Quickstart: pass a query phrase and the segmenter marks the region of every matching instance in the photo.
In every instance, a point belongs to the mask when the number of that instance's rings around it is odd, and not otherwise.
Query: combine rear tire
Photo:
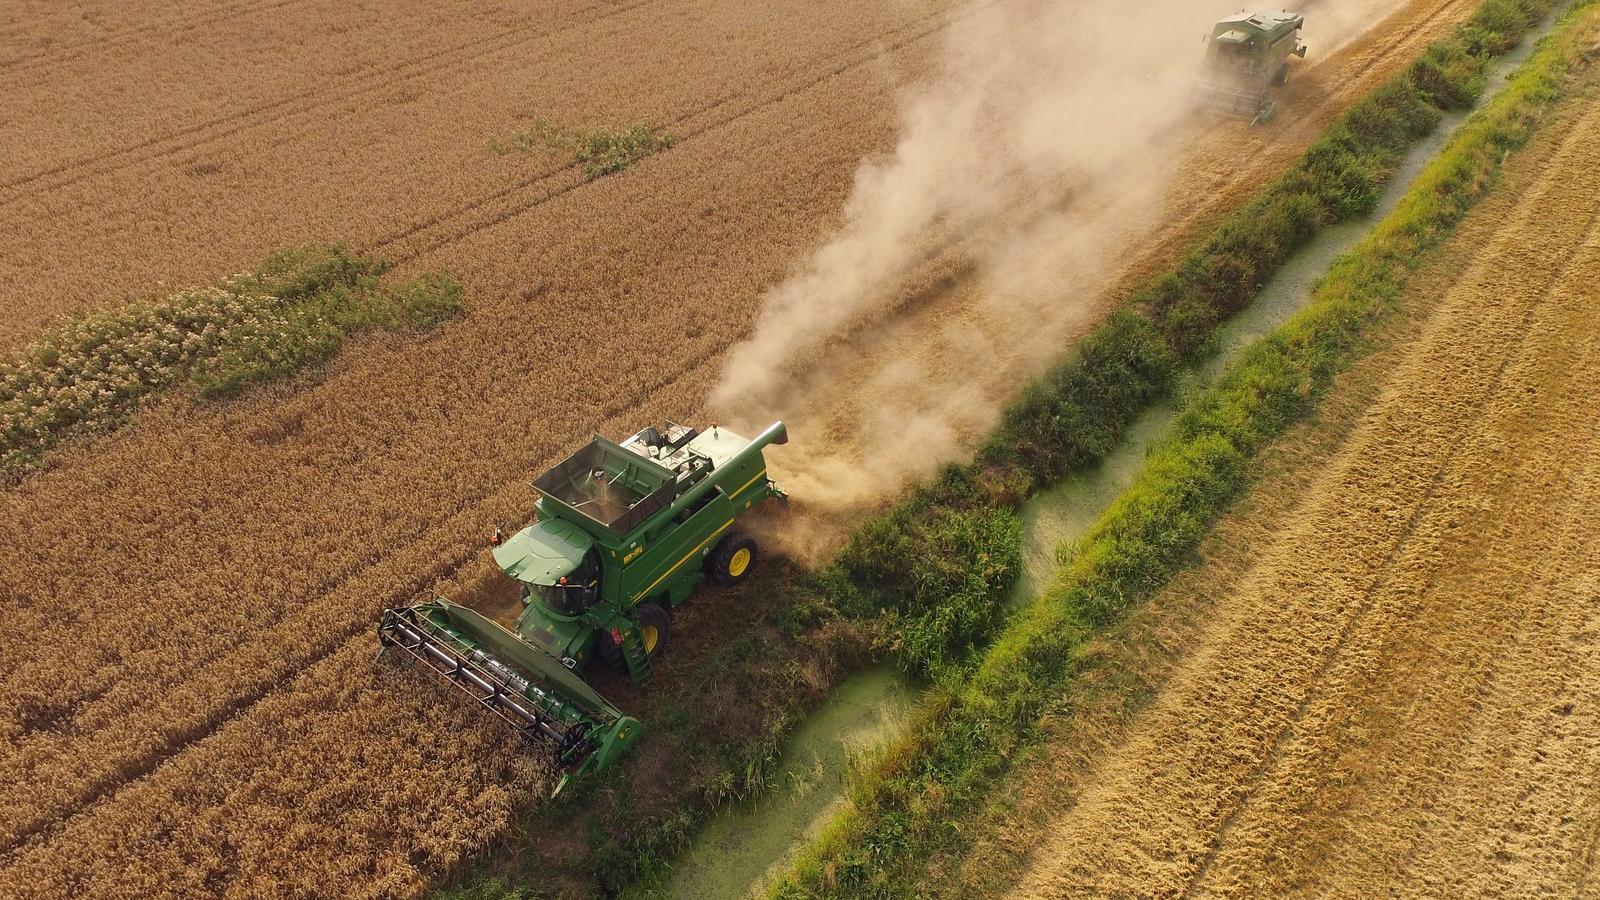
[[[641,636],[648,656],[653,659],[665,648],[670,631],[670,619],[667,611],[655,602],[645,602],[637,607],[633,617],[641,632]],[[610,633],[601,633],[596,640],[596,652],[603,662],[612,669],[625,675],[630,672],[621,646],[613,641]]]
[[[739,533],[734,533],[723,539],[713,551],[707,562],[707,575],[715,583],[725,587],[737,584],[748,576],[756,560],[757,545],[750,537]]]

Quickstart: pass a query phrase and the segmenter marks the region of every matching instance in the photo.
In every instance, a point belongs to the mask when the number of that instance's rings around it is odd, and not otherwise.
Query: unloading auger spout
[[[750,440],[714,425],[704,430],[669,424],[665,429],[647,428],[619,443],[598,437],[535,480],[537,520],[493,547],[496,564],[522,587],[523,610],[512,630],[467,607],[442,599],[384,611],[377,626],[381,648],[399,650],[473,698],[533,744],[547,748],[563,773],[557,792],[572,778],[610,767],[643,733],[641,722],[622,713],[577,674],[595,658],[643,685],[653,679],[653,661],[668,643],[672,609],[686,600],[703,580],[729,586],[748,578],[756,559],[756,542],[733,527],[737,519],[784,493],[768,477],[763,448],[788,441],[786,428],[778,421]]]

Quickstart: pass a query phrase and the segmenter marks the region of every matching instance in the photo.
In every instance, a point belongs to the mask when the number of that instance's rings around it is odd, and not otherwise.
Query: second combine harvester
[[[1308,49],[1298,38],[1304,23],[1303,16],[1285,11],[1276,13],[1241,13],[1217,21],[1207,38],[1205,74],[1196,89],[1196,98],[1207,109],[1252,119],[1252,125],[1269,119],[1277,106],[1271,90],[1286,83],[1289,72],[1289,61],[1292,56],[1304,57]]]
[[[714,425],[705,431],[677,426],[645,429],[619,443],[598,437],[535,481],[537,520],[495,546],[493,556],[504,573],[521,584],[524,608],[512,631],[467,607],[442,599],[382,612],[378,632],[381,648],[399,650],[459,687],[530,740],[549,747],[559,768],[572,777],[609,766],[640,736],[642,724],[619,711],[577,674],[595,656],[642,684],[652,679],[651,659],[667,644],[671,609],[688,598],[703,579],[729,586],[745,578],[754,560],[756,543],[733,527],[737,518],[783,493],[768,477],[763,448],[788,441],[781,421],[750,440]]]

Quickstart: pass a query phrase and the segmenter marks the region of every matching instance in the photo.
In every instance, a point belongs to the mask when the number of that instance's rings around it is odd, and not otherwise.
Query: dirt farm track
[[[160,404],[117,435],[63,449],[50,470],[0,494],[0,895],[408,895],[497,833],[549,776],[476,715],[373,665],[375,611],[482,580],[489,528],[526,519],[529,479],[593,432],[617,435],[647,422],[697,419],[730,347],[747,334],[763,294],[837,225],[861,159],[895,146],[898,88],[930,74],[946,28],[998,1],[788,4],[782,15],[736,0],[555,0],[543,3],[77,2],[21,1],[0,27],[0,277],[0,351],[23,346],[48,320],[236,272],[281,245],[339,240],[415,271],[449,269],[470,289],[471,313],[429,338],[361,337],[317,376],[212,408]],[[1600,331],[1582,292],[1597,275],[1600,120],[1590,116],[1559,157],[1565,185],[1552,174],[1471,274],[1384,406],[1217,635],[1246,650],[1203,657],[1191,686],[1206,702],[1163,705],[1139,741],[1164,767],[1135,754],[1071,815],[1116,839],[1041,856],[1028,884],[1096,883],[1133,893],[1177,880],[1225,888],[1240,866],[1265,867],[1312,894],[1296,866],[1315,856],[1346,881],[1392,875],[1453,890],[1454,854],[1511,854],[1505,868],[1472,867],[1482,877],[1540,876],[1567,888],[1584,878],[1591,845],[1513,846],[1520,833],[1430,780],[1441,747],[1388,743],[1343,713],[1342,696],[1376,693],[1364,709],[1453,723],[1482,771],[1516,770],[1496,783],[1531,816],[1560,818],[1593,798],[1540,794],[1590,758],[1588,646],[1595,633],[1596,392]],[[1269,127],[1193,123],[1161,220],[1131,235],[1123,278],[1150,269],[1296,155],[1338,111],[1473,9],[1471,0],[1318,0],[1305,6],[1378,23],[1305,66]],[[799,425],[846,440],[886,340],[904,354],[936,356],[942,323],[978,301],[979,287],[959,276],[896,313],[899,329],[859,340],[825,404],[803,408]],[[616,175],[589,181],[567,158],[490,153],[487,142],[536,116],[585,125],[660,124],[678,137],[673,148]],[[1381,832],[1340,830],[1383,797],[1351,788],[1338,812],[1307,807],[1309,781],[1343,768],[1389,772],[1383,791],[1436,791],[1427,840],[1374,872],[1339,868],[1349,840],[1402,851]],[[1250,686],[1297,678],[1293,701],[1236,730],[1224,713],[1259,701]],[[1377,651],[1387,620],[1438,615],[1439,642]],[[1037,361],[973,363],[982,391],[1008,397]],[[1168,781],[1228,747],[1217,790],[1191,793]],[[1522,275],[1501,305],[1470,303],[1494,269]],[[1284,660],[1285,640],[1305,659],[1290,673],[1250,668]],[[1489,585],[1520,585],[1521,604],[1497,604]],[[1416,598],[1448,587],[1460,602],[1420,608]],[[1110,307],[1109,290],[1060,340]],[[1296,629],[1254,627],[1263,616],[1285,617]],[[1571,840],[1593,835],[1592,822],[1573,818]],[[1527,665],[1552,653],[1572,666]]]

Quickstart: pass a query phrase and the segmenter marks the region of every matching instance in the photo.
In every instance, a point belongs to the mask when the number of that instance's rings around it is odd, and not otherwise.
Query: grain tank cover
[[[605,438],[598,437],[533,482],[534,489],[575,518],[579,517],[618,534],[626,534],[672,502],[678,492],[674,472],[643,455],[629,451]]]

